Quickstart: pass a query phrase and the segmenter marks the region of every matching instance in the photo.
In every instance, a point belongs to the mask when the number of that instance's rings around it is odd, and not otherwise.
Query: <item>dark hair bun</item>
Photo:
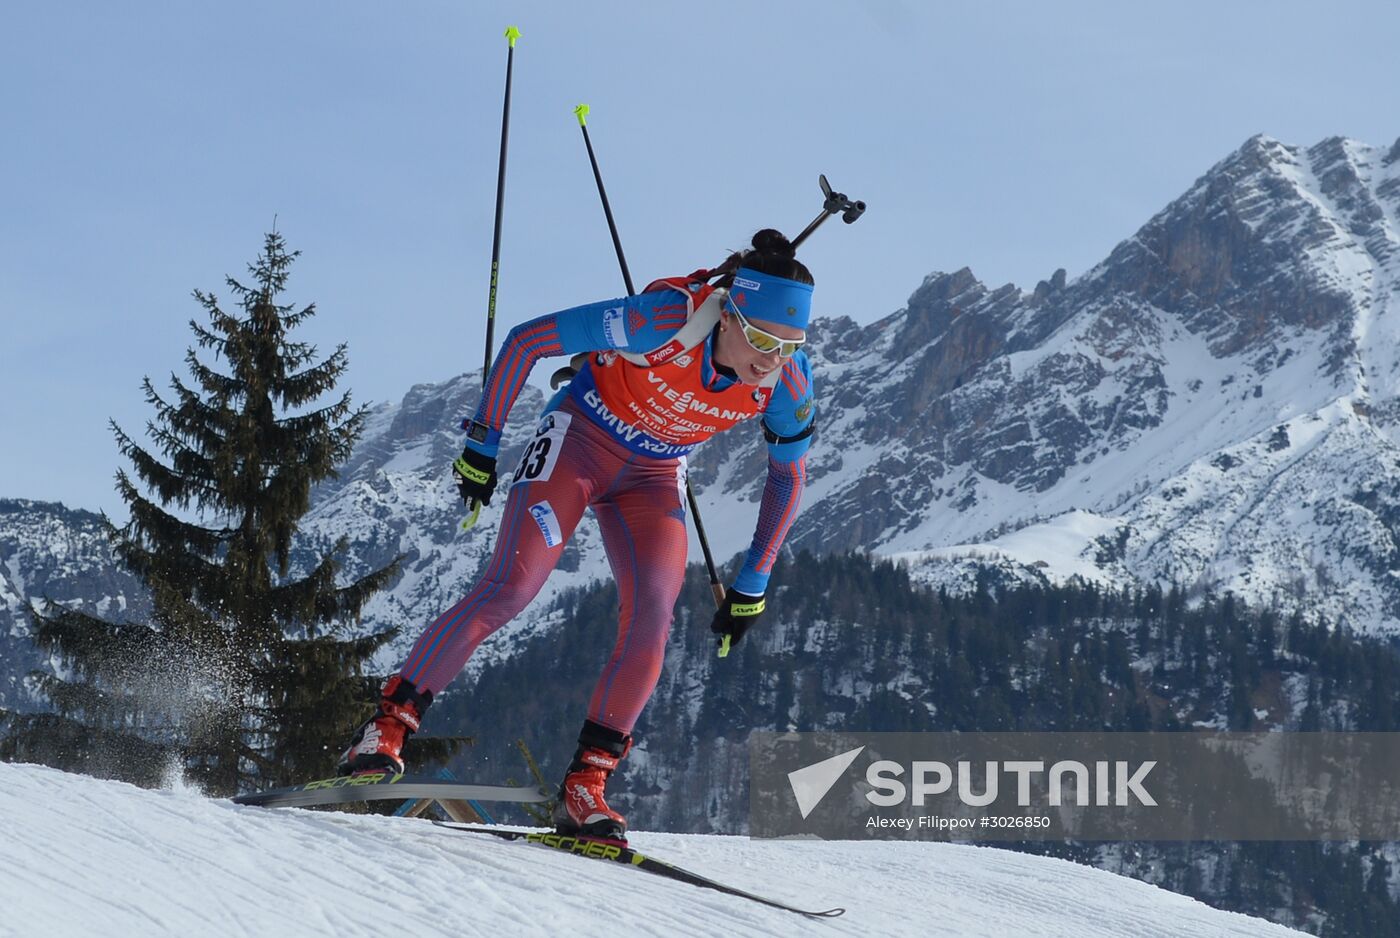
[[[780,232],[774,229],[763,229],[754,234],[752,240],[752,247],[759,253],[787,259],[795,259],[795,249],[785,236]]]
[[[762,229],[752,236],[752,249],[734,252],[718,267],[705,272],[711,280],[716,277],[714,286],[728,288],[732,285],[736,271],[743,267],[757,272],[795,280],[801,283],[810,284],[814,282],[811,274],[804,265],[795,259],[795,248],[782,233],[774,229]]]

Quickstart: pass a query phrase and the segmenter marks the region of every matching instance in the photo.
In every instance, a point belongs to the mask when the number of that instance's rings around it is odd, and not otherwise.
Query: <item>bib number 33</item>
[[[572,415],[553,411],[541,418],[535,437],[526,448],[516,469],[512,481],[545,481],[549,479],[557,462]]]

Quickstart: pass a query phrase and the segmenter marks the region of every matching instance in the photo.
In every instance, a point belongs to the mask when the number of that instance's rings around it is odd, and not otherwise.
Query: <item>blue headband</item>
[[[812,285],[755,271],[747,268],[739,268],[730,290],[730,299],[746,318],[759,320],[806,330],[810,318]]]

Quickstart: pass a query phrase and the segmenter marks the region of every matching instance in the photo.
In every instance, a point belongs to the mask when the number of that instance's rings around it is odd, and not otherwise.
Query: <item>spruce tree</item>
[[[63,662],[62,675],[39,678],[58,714],[15,720],[5,754],[150,784],[172,758],[212,795],[329,775],[337,754],[331,747],[362,717],[375,680],[363,674],[368,661],[395,633],[350,634],[364,604],[396,574],[398,561],[343,585],[338,576],[345,538],[319,557],[293,559],[293,539],[316,484],[334,477],[363,427],[365,407],[354,408],[347,392],[325,403],[348,365],[345,345],[320,360],[315,346],[289,338],[316,310],[280,302],[295,257],[275,231],[250,269],[251,283],[225,280],[239,311],[227,312],[213,294],[193,292],[207,319],[189,323],[210,365],[191,346],[185,357],[191,384],[173,375],[168,399],[146,377],[142,389],[156,416],[147,425],[150,449],[112,423],[118,445],[145,489],[124,470],[117,472],[117,489],[130,511],[126,524],[109,528],[117,553],[149,587],[155,608],[150,623],[118,625],[53,605],[34,613],[36,642]]]

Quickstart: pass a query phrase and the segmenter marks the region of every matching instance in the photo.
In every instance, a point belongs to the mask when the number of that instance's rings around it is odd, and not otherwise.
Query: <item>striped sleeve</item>
[[[664,343],[686,320],[684,297],[674,291],[670,290],[602,301],[549,314],[516,326],[506,337],[492,365],[474,420],[489,427],[485,443],[467,441],[469,447],[492,457],[497,455],[502,428],[535,363],[543,358],[607,349],[648,351]]]
[[[739,592],[754,596],[764,593],[780,548],[797,516],[806,479],[806,456],[811,440],[809,436],[793,442],[768,444],[768,473],[761,501],[757,528],[743,567],[733,586]],[[764,428],[781,437],[797,436],[812,426],[815,416],[810,366],[805,353],[800,352],[784,365],[781,378],[763,418]]]
[[[734,590],[754,597],[764,593],[781,545],[797,515],[806,475],[805,455],[792,462],[780,462],[769,458],[768,474],[761,502],[757,529],[743,567],[734,584]]]
[[[489,455],[493,455],[507,416],[536,361],[542,358],[567,354],[560,333],[558,314],[550,314],[515,327],[508,335],[491,369],[475,418],[477,422],[484,423],[492,430],[483,449],[490,447]]]

